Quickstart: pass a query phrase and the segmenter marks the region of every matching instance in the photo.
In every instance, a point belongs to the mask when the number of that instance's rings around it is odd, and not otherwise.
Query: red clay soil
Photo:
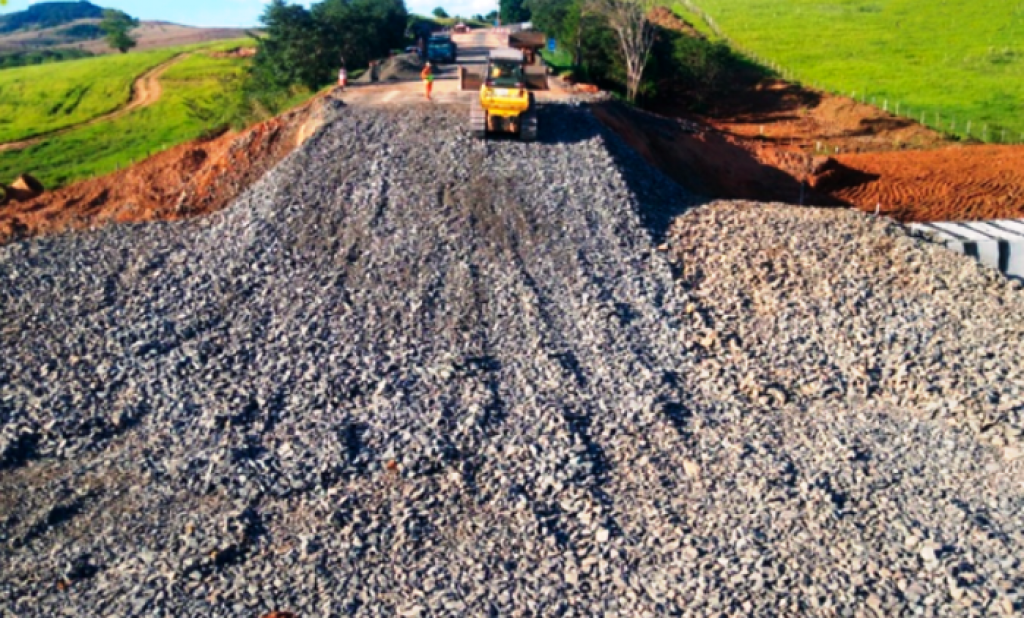
[[[885,152],[903,149],[916,149],[940,147],[954,143],[942,135],[920,124],[848,98],[815,91],[777,79],[766,79],[732,93],[725,101],[716,101],[716,107],[701,120],[729,134],[759,140],[776,146],[832,154],[858,152]]]
[[[863,210],[874,211],[877,204],[882,213],[906,221],[976,220],[1010,218],[1024,218],[1024,146],[965,146],[923,151],[845,155],[837,157],[839,162],[872,179],[859,182],[841,182],[831,190],[831,194]]]
[[[712,197],[826,206],[849,206],[890,216],[905,222],[948,220],[971,220],[1024,217],[1024,147],[996,146],[958,146],[939,149],[828,156],[816,156],[795,148],[783,148],[763,140],[740,137],[710,126],[640,111],[612,101],[594,106],[594,112],[602,122],[617,132],[634,150],[680,184],[697,193]]]
[[[825,154],[876,151],[888,151],[906,148],[939,148],[950,143],[944,136],[920,124],[848,97],[838,96],[772,77],[752,65],[732,64],[719,81],[726,86],[717,90],[715,96],[705,95],[703,114],[697,116],[689,111],[691,100],[697,93],[679,89],[674,83],[659,84],[662,96],[647,108],[662,115],[694,120],[734,136],[760,140],[771,145]],[[651,18],[658,26],[694,38],[705,38],[689,24],[663,8],[652,11]]]
[[[752,68],[739,67],[726,77],[728,91],[705,102],[706,112],[700,116],[688,111],[687,93],[670,94],[649,107],[660,117],[608,104],[597,115],[650,161],[686,187],[709,196],[820,205],[843,205],[888,215],[903,221],[970,220],[1024,217],[1024,148],[958,143],[918,123],[846,97],[836,96],[763,75]],[[694,36],[689,25],[674,22],[670,12],[657,23],[663,27]]]
[[[656,26],[677,32],[681,32],[693,37],[703,39],[704,35],[701,33],[691,24],[677,15],[665,6],[657,6],[650,11],[647,16],[649,21]]]
[[[229,133],[214,139],[190,142],[156,155],[136,165],[112,174],[78,183],[24,202],[10,202],[0,207],[0,244],[19,238],[91,228],[106,224],[180,219],[207,214],[223,208],[315,132],[322,121],[323,99],[319,98],[281,116],[256,125],[240,133]]]
[[[664,117],[631,108],[616,102],[605,102],[592,107],[598,119],[621,136],[625,142],[649,162],[678,183],[696,193],[719,198],[800,203],[803,190],[803,203],[810,204],[840,206],[845,204],[826,194],[820,194],[805,185],[801,190],[801,179],[810,179],[813,164],[823,165],[827,158],[815,159],[799,152],[786,152],[752,140],[744,140],[712,128],[688,121]]]

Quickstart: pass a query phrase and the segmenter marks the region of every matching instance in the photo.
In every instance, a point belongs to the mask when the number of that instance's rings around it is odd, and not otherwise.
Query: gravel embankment
[[[0,247],[0,613],[17,615],[240,616],[285,609],[303,615],[467,615],[852,614],[858,609],[939,615],[1018,611],[1024,520],[1020,460],[1013,461],[1019,420],[1022,293],[959,257],[920,247],[897,231],[854,215],[722,204],[697,209],[677,221],[667,255],[655,249],[649,233],[693,201],[605,133],[585,111],[557,105],[544,111],[541,144],[471,142],[460,114],[422,110],[347,110],[231,208],[202,221],[115,228]],[[831,265],[775,252],[773,229],[792,230],[811,256],[852,262]],[[870,283],[852,260],[873,263],[885,257],[892,280]],[[967,304],[1003,303],[967,326]],[[768,273],[755,301],[747,261]],[[983,319],[998,318],[1005,345],[985,336]],[[949,295],[917,288],[942,279]],[[881,251],[883,237],[913,257]],[[881,352],[857,381],[871,345]]]
[[[682,268],[682,279],[705,311],[693,316],[694,324],[705,332],[704,350],[731,365],[729,381],[734,391],[746,391],[744,401],[770,400],[861,399],[913,409],[952,425],[966,426],[997,447],[1019,448],[1024,432],[1024,301],[1021,283],[1008,280],[994,270],[913,237],[900,225],[848,211],[724,201],[686,214],[675,222],[674,249]]]

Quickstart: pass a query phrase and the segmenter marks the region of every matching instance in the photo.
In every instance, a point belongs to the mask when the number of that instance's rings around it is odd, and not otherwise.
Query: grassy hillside
[[[226,108],[242,83],[243,72],[251,59],[233,57],[217,58],[209,56],[208,51],[239,46],[237,41],[204,48],[171,67],[162,78],[163,95],[159,103],[132,112],[118,119],[74,130],[20,151],[0,152],[0,181],[8,182],[20,173],[28,172],[40,178],[47,187],[54,188],[81,179],[107,173],[162,150],[195,138],[223,123],[224,118],[216,113],[210,115],[202,113]],[[95,60],[111,62],[121,58],[112,56]],[[49,67],[54,68],[70,66],[73,62]]]
[[[689,4],[709,15],[718,30],[741,48],[778,65],[799,80],[862,98],[893,111],[899,103],[900,113],[951,133],[965,134],[970,121],[972,137],[981,137],[986,125],[988,141],[1006,141],[1024,142],[1024,0],[1007,0],[849,0],[690,0]]]
[[[180,50],[166,49],[157,51],[76,60],[54,65],[28,66],[0,71],[0,142],[9,142],[74,125],[119,108],[128,102],[131,94],[131,83],[142,73],[176,55]]]

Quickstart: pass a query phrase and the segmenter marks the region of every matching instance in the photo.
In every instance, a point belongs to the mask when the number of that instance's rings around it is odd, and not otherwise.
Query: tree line
[[[212,135],[230,126],[240,128],[275,115],[310,91],[315,92],[335,81],[339,68],[345,66],[349,71],[367,67],[370,61],[386,56],[393,50],[404,46],[409,16],[403,0],[323,0],[308,7],[283,0],[271,0],[260,17],[261,31],[248,33],[256,42],[256,54],[241,87],[226,82],[222,93],[212,99],[187,101],[188,113],[213,128]]]
[[[371,60],[388,55],[389,51],[403,46],[408,18],[408,13],[403,0],[322,0],[308,8],[281,0],[272,0],[260,18],[263,32],[257,39],[257,50],[252,70],[252,87],[260,91],[271,93],[286,91],[296,85],[316,90],[331,82],[342,64],[351,68],[366,67]]]
[[[51,49],[25,51],[20,51],[0,53],[0,69],[43,64],[90,57],[94,55],[90,52],[73,48]]]
[[[660,97],[672,97],[690,106],[695,111],[702,111],[720,91],[728,86],[728,76],[745,69],[755,69],[723,43],[660,27],[649,20],[650,13],[658,4],[652,0],[499,0],[502,20],[510,23],[531,21],[536,29],[544,32],[572,55],[573,70],[582,79],[620,93],[633,102],[652,101]]]

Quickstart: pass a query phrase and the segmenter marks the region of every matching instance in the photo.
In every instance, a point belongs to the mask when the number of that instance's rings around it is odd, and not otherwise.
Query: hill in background
[[[99,26],[104,8],[88,2],[46,2],[32,5],[28,9],[0,16],[0,56],[27,53],[41,56],[70,57],[67,53],[57,53],[63,50],[74,50],[78,54],[101,54],[113,52],[104,40]],[[138,41],[137,51],[246,37],[246,30],[237,28],[200,28],[158,21],[144,21],[132,34]]]
[[[48,29],[86,19],[102,19],[103,8],[86,1],[80,2],[45,2],[35,4],[24,10],[0,16],[0,33],[10,33],[22,30]]]

